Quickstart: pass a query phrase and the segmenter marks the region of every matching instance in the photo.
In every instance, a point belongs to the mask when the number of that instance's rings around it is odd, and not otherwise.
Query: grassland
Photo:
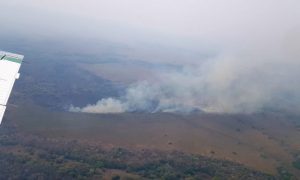
[[[0,179],[18,179],[18,177],[58,179],[62,176],[66,179],[82,178],[95,179],[104,178],[108,179],[115,178],[140,179],[144,178],[187,179],[275,179],[271,175],[279,179],[295,179],[300,176],[298,165],[300,158],[300,116],[282,112],[270,112],[255,114],[210,114],[198,113],[186,114],[158,113],[154,114],[140,113],[106,114],[94,114],[72,113],[63,111],[71,104],[78,106],[94,103],[99,99],[109,96],[118,96],[123,87],[101,78],[72,64],[71,61],[35,61],[33,66],[24,66],[22,76],[16,85],[9,105],[3,123],[0,127],[0,160],[1,166]],[[193,167],[206,167],[198,169]]]
[[[85,135],[87,132],[78,131],[75,126],[67,128],[65,123],[65,129],[67,133],[59,132],[57,124],[47,125],[50,128],[41,129],[40,122],[36,127],[34,122],[21,123],[17,121],[8,121],[1,127],[0,136],[0,161],[1,165],[0,174],[0,179],[18,179],[22,178],[29,179],[254,179],[276,179],[272,176],[233,162],[184,152],[170,149],[166,150],[148,147],[140,148],[127,147],[121,144],[108,144],[91,137],[101,136],[104,133],[87,133],[90,135]],[[93,123],[98,124],[96,128],[103,125],[106,129],[109,123]],[[73,133],[84,136],[78,139]],[[54,121],[56,124],[60,121]],[[59,125],[63,126],[61,121]],[[80,124],[75,125],[80,127]]]
[[[197,155],[214,159],[230,161],[237,163],[254,170],[277,176],[282,175],[298,177],[300,172],[295,165],[297,158],[299,158],[300,140],[299,120],[297,116],[287,116],[281,113],[272,113],[244,115],[205,114],[197,113],[187,115],[183,114],[175,114],[163,113],[159,114],[127,113],[115,115],[111,114],[83,114],[64,112],[57,112],[49,111],[41,107],[33,105],[19,105],[21,106],[9,108],[4,124],[9,121],[15,125],[19,136],[37,137],[53,141],[62,142],[71,142],[75,141],[82,146],[90,146],[105,149],[123,148],[132,151],[144,151],[146,150],[164,152],[182,152],[186,154]]]

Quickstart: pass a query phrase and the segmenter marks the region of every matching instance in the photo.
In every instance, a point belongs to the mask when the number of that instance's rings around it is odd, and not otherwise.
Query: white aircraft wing
[[[15,54],[2,51],[0,51],[0,124],[1,124],[5,111],[8,99],[11,93],[15,80],[19,78],[20,74],[19,75],[19,70],[24,56],[22,55]]]

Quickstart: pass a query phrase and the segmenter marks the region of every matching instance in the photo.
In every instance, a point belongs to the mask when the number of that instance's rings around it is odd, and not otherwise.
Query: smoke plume
[[[285,47],[281,46],[264,47],[258,46],[231,53],[228,51],[219,55],[196,62],[192,64],[182,64],[182,68],[165,71],[158,71],[156,75],[158,80],[150,82],[146,80],[137,82],[130,85],[122,97],[116,98],[111,97],[99,100],[96,104],[88,105],[82,108],[72,106],[69,110],[78,112],[99,113],[141,112],[190,112],[195,111],[237,113],[249,113],[267,110],[293,110],[297,111],[300,107],[300,58],[299,51],[294,49],[300,47],[299,41],[294,38],[289,42],[287,42]],[[258,50],[255,48],[263,48]]]

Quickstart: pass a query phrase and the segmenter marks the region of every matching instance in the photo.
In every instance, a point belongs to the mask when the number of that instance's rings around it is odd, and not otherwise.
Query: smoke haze
[[[110,98],[100,100],[96,105],[89,105],[83,108],[70,109],[73,111],[78,111],[96,113],[114,113],[116,108],[120,112],[133,112],[137,111],[148,112],[190,112],[196,110],[211,112],[242,113],[251,113],[268,109],[277,110],[288,110],[297,111],[300,107],[300,82],[298,77],[300,77],[300,53],[299,32],[291,32],[286,38],[273,44],[266,46],[259,41],[256,45],[242,48],[229,49],[215,56],[184,63],[179,70],[159,71],[156,73],[157,81],[153,82],[142,81],[135,83],[129,87],[123,97],[114,99]]]
[[[280,1],[276,0],[254,1],[232,0],[227,1],[215,0],[190,0],[186,1],[174,0],[159,1],[133,0],[114,0],[110,1],[98,0],[83,1],[33,0],[24,1],[18,0],[0,2],[2,9],[0,13],[0,20],[5,26],[0,31],[2,35],[7,35],[21,34],[28,37],[37,38],[56,38],[62,41],[68,37],[76,38],[79,42],[90,39],[97,40],[103,39],[127,45],[131,51],[125,53],[132,62],[138,61],[154,63],[158,65],[175,65],[179,68],[162,69],[155,70],[155,81],[146,79],[131,83],[121,97],[107,97],[85,107],[71,107],[70,111],[96,113],[145,112],[187,112],[196,111],[237,113],[244,112],[248,113],[262,111],[266,109],[279,110],[291,110],[298,111],[300,107],[300,10],[300,2],[295,0]],[[15,13],[10,13],[12,8]],[[207,54],[203,56],[198,54]]]
[[[71,111],[78,111],[94,113],[99,113],[132,112],[138,111],[147,112],[190,112],[196,110],[209,112],[246,113],[261,111],[265,109],[282,110],[296,110],[300,108],[300,92],[299,79],[300,75],[298,62],[285,56],[285,58],[277,56],[273,58],[260,55],[260,59],[250,54],[237,56],[232,55],[221,55],[212,59],[205,60],[197,65],[185,66],[180,70],[157,73],[158,81],[154,82],[143,81],[132,84],[126,91],[125,95],[120,98],[109,98],[100,100],[96,105],[89,105],[83,108],[71,108]]]

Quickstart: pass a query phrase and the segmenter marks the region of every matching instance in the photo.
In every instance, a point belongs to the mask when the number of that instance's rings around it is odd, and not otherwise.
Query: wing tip
[[[1,123],[3,119],[6,108],[6,106],[0,105],[0,126],[1,124]]]
[[[0,51],[0,56],[3,55],[1,56],[5,55],[9,57],[16,58],[20,60],[23,60],[24,59],[24,55],[13,53],[4,51]]]

